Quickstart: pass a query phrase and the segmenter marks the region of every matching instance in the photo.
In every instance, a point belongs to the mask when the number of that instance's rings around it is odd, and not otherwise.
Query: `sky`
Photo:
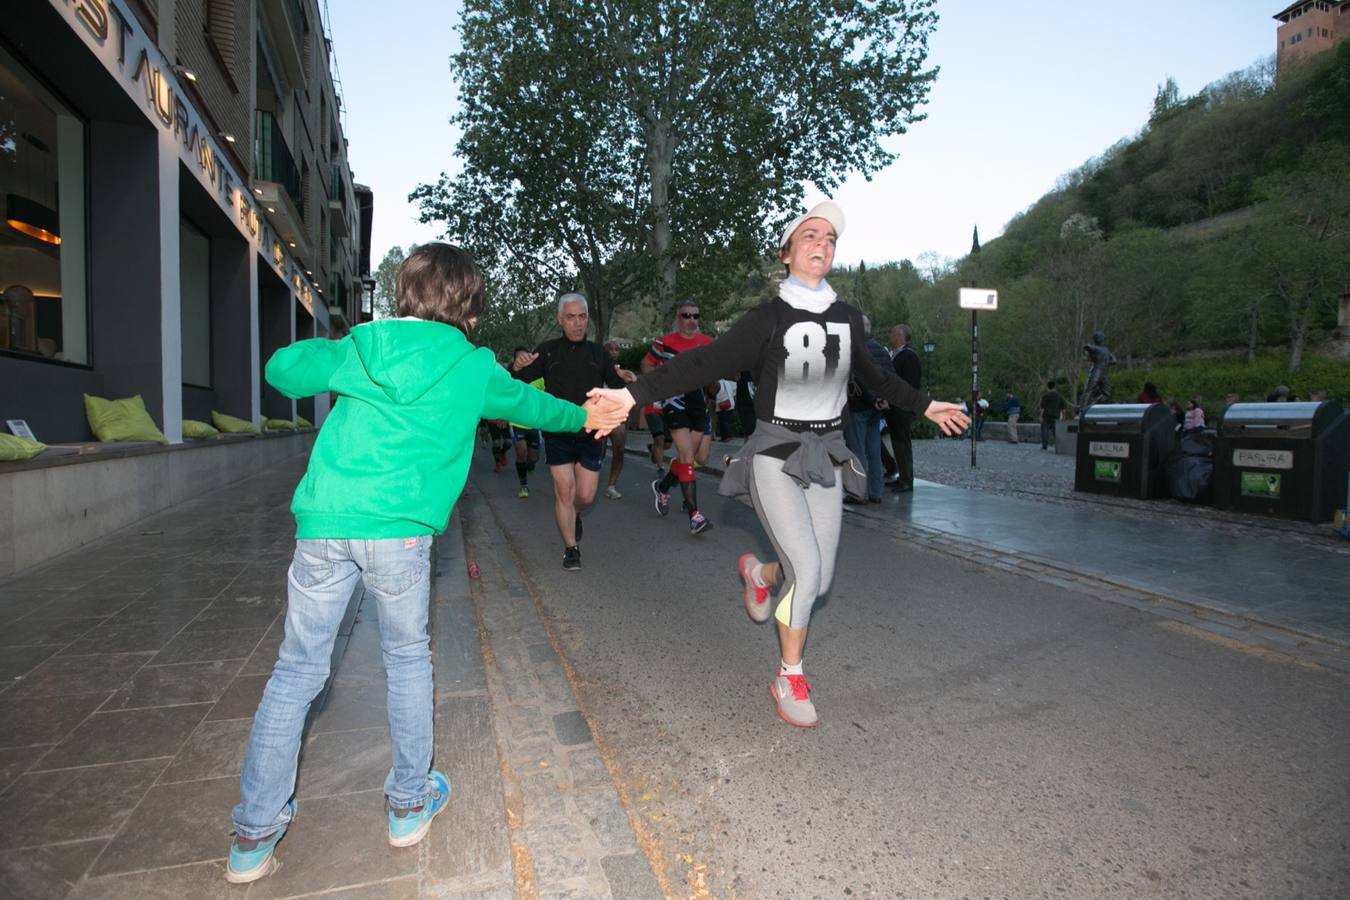
[[[898,158],[870,180],[852,177],[835,193],[848,218],[835,258],[838,266],[916,258],[928,251],[951,259],[968,253],[974,225],[984,243],[1000,234],[1008,221],[1053,187],[1058,178],[1143,127],[1159,84],[1173,76],[1184,96],[1274,53],[1276,24],[1271,16],[1287,4],[1254,0],[1132,0],[1120,3],[1069,3],[1046,0],[938,0],[939,22],[930,40],[929,64],[942,70],[923,110],[928,118],[885,144]],[[354,0],[324,0],[342,85],[350,159],[355,179],[374,190],[372,266],[391,248],[439,238],[437,227],[417,223],[417,209],[405,199],[416,185],[455,170],[455,132],[448,123],[458,98],[447,61],[459,44],[454,30],[461,5],[440,0],[401,0],[395,5]],[[808,187],[807,203],[824,196]]]

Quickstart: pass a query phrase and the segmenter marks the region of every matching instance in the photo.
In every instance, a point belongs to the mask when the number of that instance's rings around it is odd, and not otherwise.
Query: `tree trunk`
[[[1301,364],[1301,358],[1306,342],[1308,331],[1308,322],[1305,310],[1305,315],[1299,316],[1292,327],[1290,352],[1287,372],[1291,375],[1297,372]]]
[[[606,312],[607,301],[602,278],[597,276],[587,267],[580,272],[588,301],[590,320],[594,324],[596,341],[602,342],[607,339]]]
[[[1250,364],[1254,363],[1258,339],[1259,311],[1259,304],[1253,303],[1249,310],[1249,330],[1247,352],[1247,363]]]
[[[674,143],[670,123],[662,119],[658,119],[645,128],[647,142],[646,153],[650,184],[651,248],[658,267],[658,303],[662,313],[668,312],[673,304],[676,285],[677,265],[671,254],[672,234],[669,200],[669,188],[672,172]]]

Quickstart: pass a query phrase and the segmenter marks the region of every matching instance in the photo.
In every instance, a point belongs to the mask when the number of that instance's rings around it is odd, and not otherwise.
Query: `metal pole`
[[[972,308],[971,335],[972,375],[971,388],[971,403],[970,412],[973,424],[977,412],[978,382],[978,341],[977,310]],[[976,430],[972,423],[970,431],[971,443],[971,467],[975,468],[977,464],[977,449]]]

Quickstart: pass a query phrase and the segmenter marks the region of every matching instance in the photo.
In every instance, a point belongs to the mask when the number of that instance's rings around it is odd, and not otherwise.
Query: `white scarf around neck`
[[[792,307],[813,313],[822,313],[836,300],[836,294],[826,280],[822,279],[818,288],[813,290],[790,277],[780,284],[779,296]]]

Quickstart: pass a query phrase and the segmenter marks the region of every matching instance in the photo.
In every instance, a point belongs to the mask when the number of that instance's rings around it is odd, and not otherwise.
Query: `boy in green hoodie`
[[[266,365],[266,380],[289,398],[300,398],[331,390],[339,398],[320,432],[291,506],[297,522],[297,545],[289,571],[285,637],[255,717],[241,775],[241,799],[232,814],[235,831],[226,872],[227,881],[246,884],[275,869],[274,849],[295,814],[294,790],[300,741],[310,704],[325,683],[337,630],[359,578],[377,602],[394,761],[384,785],[390,845],[407,848],[419,842],[450,797],[446,775],[432,769],[433,680],[428,631],[431,541],[445,529],[451,509],[464,487],[479,419],[510,419],[553,431],[596,430],[602,436],[623,419],[621,414],[562,401],[512,378],[487,348],[474,348],[467,338],[485,306],[484,283],[469,253],[441,242],[422,245],[402,263],[396,278],[397,318],[359,325],[343,340],[307,339],[277,351]]]

